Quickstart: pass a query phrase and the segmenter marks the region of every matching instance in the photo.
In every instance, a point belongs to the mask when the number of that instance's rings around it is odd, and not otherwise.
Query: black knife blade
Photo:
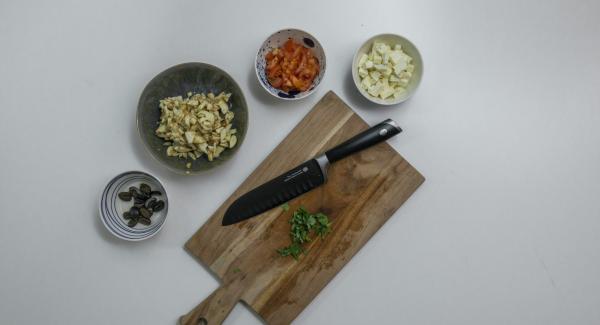
[[[325,183],[326,177],[326,173],[325,166],[322,167],[316,159],[312,159],[304,163],[239,197],[237,200],[232,203],[225,213],[222,222],[224,226],[233,224],[249,218],[280,205]]]
[[[230,205],[224,215],[222,222],[223,226],[230,225],[250,218],[284,203],[317,187],[326,183],[328,165],[349,155],[386,140],[398,134],[402,131],[393,120],[387,119],[328,151],[323,155],[308,161],[277,177],[241,196]]]

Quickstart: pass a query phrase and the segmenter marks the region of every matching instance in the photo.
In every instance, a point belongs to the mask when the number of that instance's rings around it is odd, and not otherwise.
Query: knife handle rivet
[[[384,128],[385,129],[381,129],[379,132],[380,137],[381,136],[385,136],[388,132],[388,130]]]

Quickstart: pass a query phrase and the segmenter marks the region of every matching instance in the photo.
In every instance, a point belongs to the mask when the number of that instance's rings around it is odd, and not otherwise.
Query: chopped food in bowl
[[[267,79],[272,86],[286,92],[295,91],[305,91],[309,89],[318,73],[320,68],[318,61],[310,49],[291,39],[288,39],[281,48],[276,48],[266,54],[267,70]]]
[[[187,97],[178,96],[161,99],[159,104],[161,111],[160,122],[156,131],[156,135],[165,140],[166,152],[167,156],[195,160],[205,155],[209,161],[220,156],[223,151],[234,147],[237,142],[236,129],[231,127],[234,114],[230,109],[228,102],[231,94],[223,92],[216,96],[212,93],[204,94],[195,94],[188,92]],[[185,166],[190,169],[191,164]]]
[[[242,145],[248,125],[248,109],[243,93],[233,78],[223,70],[208,64],[196,62],[191,62],[174,66],[162,72],[152,79],[144,89],[139,100],[137,114],[137,128],[142,142],[149,154],[164,166],[175,172],[188,175],[197,175],[208,170],[222,165],[234,155]]]
[[[319,42],[309,33],[295,29],[284,29],[273,34],[263,42],[256,56],[255,69],[258,80],[261,85],[267,92],[276,97],[287,100],[295,100],[304,98],[312,94],[323,79],[326,67],[325,53]]]
[[[392,45],[375,41],[369,54],[363,53],[360,58],[358,64],[358,74],[361,80],[360,84],[362,88],[368,92],[370,96],[386,99],[392,95],[395,99],[400,98],[406,91],[407,86],[414,70],[414,66],[411,62],[412,58],[402,51],[402,46],[399,44]]]
[[[359,92],[369,101],[383,105],[393,105],[403,102],[412,96],[420,84],[423,72],[423,64],[421,56],[414,44],[402,36],[394,34],[380,34],[369,39],[359,48],[354,57],[352,64],[352,77]]]

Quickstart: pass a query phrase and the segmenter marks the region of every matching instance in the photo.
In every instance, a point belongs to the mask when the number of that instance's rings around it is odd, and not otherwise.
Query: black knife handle
[[[327,151],[325,154],[330,162],[332,163],[352,154],[384,141],[400,133],[402,130],[393,120],[388,119],[355,136],[343,143]]]

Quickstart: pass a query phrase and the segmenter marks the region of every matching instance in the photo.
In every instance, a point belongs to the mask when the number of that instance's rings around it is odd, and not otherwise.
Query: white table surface
[[[217,281],[181,248],[186,240],[328,90],[333,90],[371,124],[388,117],[396,119],[406,131],[389,142],[428,178],[426,182],[296,319],[295,324],[600,324],[600,1],[302,1],[289,4],[278,1],[2,1],[0,5],[0,324],[172,324],[217,287]],[[196,178],[174,175],[150,160],[135,134],[135,109],[141,90],[152,77],[169,66],[188,61],[203,61],[222,67],[238,81],[247,98],[251,119],[247,137],[236,157],[224,167]],[[425,76],[416,97],[396,108],[374,107],[360,97],[350,80],[350,63],[355,50],[368,36],[391,31],[407,36],[420,48],[425,64]],[[270,97],[257,84],[252,64],[257,48],[271,32],[290,25],[312,32],[326,48],[328,63],[326,77],[314,96],[290,104]],[[164,180],[172,201],[166,226],[158,236],[138,244],[112,238],[100,223],[96,212],[99,191],[115,173],[138,169],[149,171]],[[262,324],[247,308],[238,303],[225,324]]]

